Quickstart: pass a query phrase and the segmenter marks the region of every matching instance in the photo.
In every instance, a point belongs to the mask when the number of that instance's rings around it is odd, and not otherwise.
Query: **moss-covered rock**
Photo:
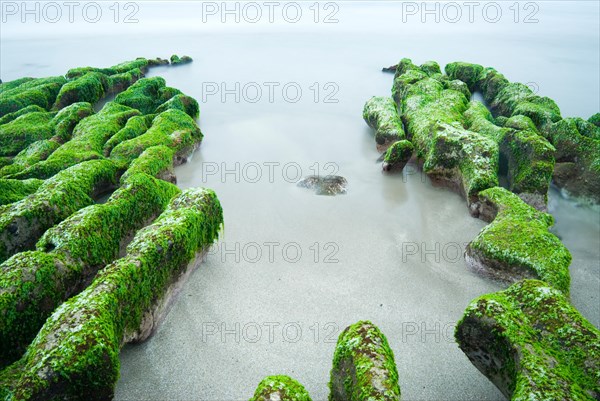
[[[106,203],[93,205],[81,209],[46,232],[37,243],[37,251],[17,254],[0,266],[0,339],[0,362],[12,362],[20,357],[50,314],[64,301],[84,289],[101,268],[115,260],[132,234],[161,213],[170,201],[179,191],[175,186],[143,174],[136,174],[125,180],[122,187],[115,191]]]
[[[151,78],[144,78],[139,80],[129,87],[126,91],[122,92],[115,97],[115,102],[138,110],[143,114],[149,114],[154,113],[157,108],[177,94],[182,94],[179,90],[165,86],[165,80],[161,77],[153,77]]]
[[[518,196],[503,188],[496,187],[479,192],[479,200],[472,204],[472,214],[486,221],[491,221],[466,248],[465,257],[467,264],[474,269],[505,281],[512,282],[525,278],[533,278],[542,280],[568,295],[570,282],[569,267],[572,257],[567,249],[556,236],[547,230],[553,225],[553,219],[551,215],[537,210],[523,202]]]
[[[590,116],[590,117],[587,121],[590,123],[594,124],[595,126],[600,127],[600,113],[595,113],[594,115]]]
[[[376,143],[381,147],[386,147],[397,141],[406,139],[402,122],[399,117],[396,105],[393,99],[388,97],[373,97],[365,103],[363,111],[363,117],[366,123],[372,128],[376,130],[375,135]]]
[[[174,183],[177,181],[173,171],[173,163],[174,151],[170,148],[162,145],[148,148],[137,158],[133,161],[121,178],[121,182],[125,182],[129,177],[140,173],[144,173],[157,178]]]
[[[113,163],[107,160],[96,160],[82,163],[60,172],[43,183],[34,194],[8,206],[0,216],[0,263],[14,254],[26,250],[32,249],[39,238],[47,229],[63,220],[79,209],[94,203],[94,197],[115,185],[116,181],[117,168]]]
[[[139,111],[115,103],[109,102],[96,114],[82,120],[73,130],[72,139],[53,152],[48,158],[10,177],[19,179],[30,178],[48,178],[64,169],[84,161],[104,158],[103,152],[106,141],[120,130],[131,116],[139,115]]]
[[[329,401],[351,401],[400,400],[400,388],[398,384],[398,375],[393,353],[389,346],[385,335],[374,325],[368,321],[359,321],[345,329],[339,336],[334,355],[333,364],[329,386],[330,390]]]
[[[0,168],[0,177],[7,176],[7,175],[16,174],[40,161],[44,160],[61,145],[57,140],[49,139],[51,140],[41,140],[33,143],[23,150],[13,158],[11,159],[11,163]]]
[[[505,396],[514,401],[537,400],[596,400],[600,398],[600,332],[579,313],[559,291],[538,280],[524,280],[503,291],[482,296],[471,302],[457,326],[455,335],[459,346],[477,368],[494,383]]]
[[[128,165],[143,152],[150,147],[163,145],[172,149],[175,154],[175,164],[179,164],[186,160],[187,156],[200,142],[202,138],[202,133],[193,119],[183,111],[175,109],[169,109],[158,115],[153,119],[151,127],[144,133],[131,139],[122,142],[113,149],[110,154],[110,158],[121,165]]]
[[[183,111],[193,118],[199,118],[199,106],[197,101],[193,98],[189,96],[182,94],[177,94],[167,101],[155,109],[155,113],[161,113],[169,109],[177,109]]]
[[[0,205],[5,205],[16,202],[37,191],[43,182],[42,180],[33,179],[25,180],[4,179],[0,179]]]
[[[483,73],[484,69],[481,65],[462,62],[455,62],[445,65],[445,72],[451,80],[460,80],[466,84],[471,92],[475,91],[479,89],[479,82]]]
[[[127,248],[127,255],[106,267],[86,290],[62,304],[46,322],[20,362],[22,367],[20,377],[11,380],[4,392],[19,400],[48,399],[72,399],[103,400],[112,398],[119,373],[119,351],[122,344],[150,320],[150,327],[154,327],[153,308],[174,281],[184,272],[190,262],[198,252],[209,247],[217,237],[222,223],[222,209],[213,191],[202,189],[189,189],[172,201],[167,209],[153,224],[139,231]]]
[[[108,79],[106,75],[96,72],[90,72],[82,76],[66,83],[61,89],[57,97],[54,107],[56,109],[61,109],[73,103],[80,102],[87,102],[93,104],[95,103],[104,97],[106,88],[108,87]]]
[[[14,120],[14,119],[28,113],[35,112],[45,112],[46,110],[39,106],[35,105],[31,105],[23,108],[19,110],[12,113],[7,114],[0,118],[0,125],[2,125]]]
[[[253,396],[249,401],[312,401],[307,391],[299,382],[288,376],[282,375],[266,376],[259,384]]]
[[[172,65],[178,65],[190,63],[194,60],[192,58],[186,55],[180,57],[174,54],[170,57],[170,61]]]
[[[547,127],[547,133],[549,140],[555,145],[557,162],[553,181],[561,188],[567,191],[570,195],[596,203],[600,203],[600,140],[594,139],[596,126],[581,119],[573,118],[566,118]]]
[[[57,113],[33,111],[20,116],[3,125],[0,125],[0,155],[16,155],[34,142],[45,140],[55,137],[59,140],[68,140],[75,125],[84,118],[94,113],[90,103],[76,103],[64,109]]]
[[[0,118],[7,114],[12,113],[29,106],[35,105],[47,110],[53,105],[62,86],[67,81],[63,76],[55,77],[35,79],[26,81],[10,89],[4,91],[0,93]]]
[[[394,143],[389,147],[385,153],[382,167],[384,171],[398,170],[402,170],[406,164],[411,158],[414,150],[414,148],[411,142],[407,140],[402,140]]]
[[[152,125],[152,121],[155,115],[137,115],[128,119],[124,127],[115,133],[105,144],[103,148],[103,153],[105,156],[109,156],[113,148],[122,142],[129,140],[141,135],[146,132],[148,128]]]
[[[143,58],[139,58],[134,60],[124,62],[107,68],[85,67],[81,67],[70,69],[65,76],[70,79],[78,78],[90,72],[95,72],[110,76],[129,72],[139,70],[143,72],[147,71],[148,67],[152,64],[150,60]]]
[[[499,145],[500,154],[506,162],[508,184],[511,191],[518,194],[524,201],[540,210],[546,210],[548,188],[550,184],[554,167],[554,148],[544,137],[540,135],[532,121],[528,117],[522,116],[512,117],[503,122],[503,126],[499,126],[494,123],[494,119],[489,111],[481,102],[472,101],[465,113],[466,127],[470,130],[475,131],[492,139]]]
[[[499,159],[498,147],[494,140],[475,132],[464,129],[465,119],[464,113],[470,103],[462,90],[448,89],[448,83],[434,76],[430,77],[408,59],[403,59],[398,65],[392,91],[394,97],[399,104],[402,118],[406,129],[416,150],[417,157],[424,161],[424,171],[436,182],[449,186],[465,196],[469,203],[481,190],[498,185],[497,175]]]

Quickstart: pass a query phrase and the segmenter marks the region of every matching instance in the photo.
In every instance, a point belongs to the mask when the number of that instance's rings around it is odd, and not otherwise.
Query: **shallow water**
[[[248,399],[265,374],[289,374],[304,384],[315,401],[325,399],[335,342],[340,330],[362,318],[372,320],[385,333],[396,356],[403,399],[499,400],[504,397],[468,360],[453,341],[453,328],[470,299],[505,287],[468,271],[461,256],[464,247],[485,224],[469,216],[464,200],[447,190],[434,187],[412,164],[400,175],[382,175],[372,134],[361,119],[362,106],[370,96],[390,93],[392,76],[379,71],[405,55],[418,63],[432,58],[443,64],[460,59],[494,66],[513,80],[526,82],[557,101],[564,115],[588,116],[599,110],[599,69],[598,4],[584,3],[569,7],[557,2],[540,2],[539,24],[516,24],[508,19],[497,23],[423,24],[416,20],[399,24],[398,3],[362,4],[339,2],[338,24],[194,24],[196,4],[180,5],[186,12],[165,9],[164,3],[141,3],[139,26],[103,31],[103,37],[66,38],[59,28],[52,32],[56,38],[23,38],[36,32],[3,31],[0,65],[3,79],[60,74],[77,65],[109,65],[140,55],[148,57],[190,54],[195,63],[175,68],[156,68],[148,75],[161,75],[172,85],[201,100],[201,127],[206,137],[188,164],[176,168],[180,187],[207,186],[215,189],[224,208],[225,228],[222,238],[190,278],[161,327],[151,339],[140,345],[125,347],[121,355],[121,377],[116,390],[116,399]],[[550,210],[556,218],[555,231],[574,255],[571,268],[573,304],[596,326],[600,325],[600,217],[597,211],[578,206],[551,191]],[[335,197],[318,196],[293,184],[300,176],[318,173],[343,175],[349,181],[348,194]],[[163,14],[188,18],[161,27],[161,33],[147,29]],[[237,102],[233,93],[221,98],[223,81],[228,89],[247,86]],[[279,90],[285,85],[303,90],[298,102],[291,102],[294,93]],[[266,82],[279,83],[270,102]],[[257,85],[263,91],[261,100],[252,103]]]

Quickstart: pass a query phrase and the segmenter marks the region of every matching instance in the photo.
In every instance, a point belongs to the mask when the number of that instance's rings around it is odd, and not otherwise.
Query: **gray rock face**
[[[346,194],[347,186],[347,181],[344,177],[331,175],[323,176],[312,175],[306,177],[297,183],[298,187],[314,190],[317,195],[323,195],[334,196],[340,194]]]

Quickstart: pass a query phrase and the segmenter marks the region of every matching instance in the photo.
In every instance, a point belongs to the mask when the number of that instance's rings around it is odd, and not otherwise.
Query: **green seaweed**
[[[103,98],[108,85],[108,79],[106,75],[96,72],[90,72],[82,76],[66,83],[62,87],[57,97],[54,107],[56,109],[61,109],[73,103],[80,102],[87,102],[93,104]]]
[[[302,384],[288,376],[282,375],[266,376],[258,385],[253,396],[249,401],[272,401],[276,400],[285,401],[311,401],[310,396]]]
[[[398,374],[393,353],[384,334],[373,324],[368,321],[359,321],[345,329],[339,336],[334,355],[333,364],[329,386],[330,390],[329,401],[374,401],[379,400],[384,401],[399,400],[401,394],[398,382]]]
[[[33,179],[25,180],[0,179],[0,205],[5,205],[16,202],[37,191],[43,182],[42,180]]]
[[[411,142],[407,140],[402,140],[394,143],[388,148],[384,156],[383,165],[383,170],[388,171],[395,169],[402,170],[406,164],[412,156],[414,148]]]
[[[543,282],[535,280],[525,280],[511,286],[507,290],[482,296],[472,301],[457,325],[455,335],[458,344],[474,365],[496,385],[506,397],[514,401],[537,400],[594,400],[600,398],[600,332],[577,311],[563,294]]]
[[[373,97],[365,103],[363,111],[363,118],[371,128],[376,129],[375,138],[377,145],[384,145],[393,143],[401,140],[406,139],[402,122],[400,119],[394,100],[388,97]]]

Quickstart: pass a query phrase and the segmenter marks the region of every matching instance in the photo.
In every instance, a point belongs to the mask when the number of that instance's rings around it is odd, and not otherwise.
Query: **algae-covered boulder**
[[[139,111],[110,101],[97,113],[81,121],[73,130],[72,139],[53,152],[48,158],[10,177],[13,178],[48,178],[64,169],[85,161],[104,158],[103,151],[106,141],[119,131],[126,123],[130,117],[140,115]]]
[[[46,231],[36,245],[38,251],[17,254],[0,266],[0,342],[0,367],[5,362],[12,362],[20,357],[48,316],[65,300],[83,290],[100,269],[117,258],[126,240],[137,230],[156,217],[179,191],[175,186],[144,174],[135,174],[124,180],[123,186],[113,193],[106,203],[93,205],[81,209],[60,223]]]
[[[98,72],[90,72],[82,76],[66,83],[62,87],[57,97],[54,107],[56,109],[61,109],[68,105],[78,102],[87,102],[93,104],[100,100],[103,97],[108,86],[108,80],[107,76]]]
[[[600,400],[600,332],[577,311],[560,291],[538,280],[525,280],[511,286],[507,290],[482,296],[471,302],[457,326],[455,336],[461,349],[478,369],[493,382],[506,397],[514,401],[549,400]]]
[[[499,144],[500,155],[506,162],[506,177],[511,191],[518,194],[524,201],[540,210],[546,210],[547,195],[551,180],[555,161],[554,157],[555,149],[539,132],[531,120],[524,116],[515,116],[505,120],[500,127],[486,107],[481,102],[471,101],[464,115],[466,126],[469,130],[475,131],[492,139]]]
[[[12,255],[25,250],[32,249],[39,238],[47,229],[63,220],[79,209],[94,203],[93,198],[113,187],[116,183],[117,168],[113,163],[107,160],[98,160],[81,163],[65,170],[44,182],[35,193],[18,202],[9,205],[0,215],[0,263]]]
[[[13,156],[17,154],[32,143],[37,141],[51,138],[54,134],[52,121],[54,117],[54,113],[44,112],[32,112],[23,115],[6,124],[0,126],[0,156]]]
[[[0,179],[0,205],[5,205],[19,201],[27,196],[36,192],[43,182],[42,180],[33,179],[25,180],[4,179]]]
[[[382,167],[384,171],[398,170],[402,170],[406,164],[412,156],[414,148],[411,142],[407,140],[402,140],[394,143],[389,147],[385,153],[383,162]]]
[[[266,376],[259,384],[253,396],[249,401],[312,401],[307,391],[299,382],[288,376],[282,375]]]
[[[154,114],[150,115],[137,115],[128,119],[124,127],[118,131],[104,144],[103,153],[105,156],[109,156],[113,148],[122,142],[132,139],[145,133],[152,124],[152,121],[155,116]]]
[[[180,164],[186,160],[187,156],[200,142],[202,138],[202,133],[193,119],[183,111],[175,109],[168,109],[155,117],[150,128],[142,134],[131,139],[125,141],[114,147],[110,154],[110,158],[121,164],[128,164],[136,158],[143,152],[150,147],[163,145],[172,149],[175,154],[175,164]]]
[[[400,119],[396,105],[393,99],[388,97],[373,97],[365,103],[363,111],[363,117],[365,121],[372,128],[376,130],[375,135],[375,140],[378,145],[383,147],[388,146],[393,143],[400,140],[406,139],[402,122]]]
[[[543,280],[568,296],[570,282],[569,267],[572,257],[567,249],[554,234],[547,230],[553,225],[553,219],[551,215],[537,210],[523,202],[518,196],[503,188],[496,187],[479,192],[479,200],[472,205],[472,214],[486,221],[491,221],[466,248],[465,257],[467,264],[472,268],[499,279],[510,282],[525,278],[533,278]]]
[[[590,123],[594,124],[595,126],[600,127],[600,113],[595,113],[594,115],[590,116],[590,117],[587,121]]]
[[[169,109],[177,109],[183,111],[193,118],[199,118],[199,106],[197,101],[193,98],[189,96],[182,94],[177,94],[167,101],[155,109],[155,113],[161,113]]]
[[[479,89],[479,83],[482,74],[484,70],[483,66],[480,65],[462,62],[453,62],[445,65],[445,71],[448,77],[452,80],[459,80],[465,83],[468,87],[470,91],[474,91]]]
[[[60,90],[62,85],[66,83],[66,79],[61,76],[56,77],[42,78],[24,81],[10,89],[5,90],[0,93],[0,117],[27,107],[35,105],[47,110],[53,105]]]
[[[398,65],[392,91],[394,97],[400,106],[401,115],[408,133],[415,148],[417,157],[424,161],[423,169],[431,177],[434,182],[449,186],[465,196],[468,202],[472,201],[479,191],[498,185],[498,173],[499,153],[497,142],[477,132],[464,129],[465,121],[464,114],[470,102],[462,91],[447,89],[447,85],[434,76],[430,77],[408,59],[403,59]]]
[[[329,386],[330,390],[329,401],[391,401],[400,399],[400,388],[398,384],[398,375],[393,353],[388,344],[386,337],[375,325],[368,321],[359,321],[345,329],[339,336],[334,355],[333,364]]]
[[[21,360],[17,362],[19,371],[8,369],[0,375],[8,374],[10,378],[0,377],[0,393],[11,394],[14,399],[35,400],[60,398],[65,399],[104,400],[112,399],[116,382],[119,376],[119,350],[126,341],[145,339],[156,326],[168,303],[163,297],[169,293],[169,287],[190,268],[196,265],[190,263],[199,252],[209,247],[217,237],[222,224],[222,210],[214,192],[204,189],[188,189],[175,198],[156,221],[138,232],[127,248],[127,255],[107,266],[83,292],[65,302],[49,317]]]
[[[143,114],[153,114],[158,107],[173,97],[182,93],[178,90],[170,87],[166,87],[165,80],[161,77],[152,77],[150,78],[144,78],[139,80],[132,85],[125,91],[118,94],[115,99],[115,102],[138,110]]]
[[[170,61],[172,65],[178,65],[190,63],[194,60],[192,58],[186,55],[180,57],[174,54],[170,57]]]
[[[160,179],[174,183],[177,181],[173,170],[173,160],[174,152],[171,148],[164,146],[154,146],[147,149],[137,158],[132,162],[121,178],[121,182],[124,182],[129,177],[136,174],[143,173],[156,177]]]

